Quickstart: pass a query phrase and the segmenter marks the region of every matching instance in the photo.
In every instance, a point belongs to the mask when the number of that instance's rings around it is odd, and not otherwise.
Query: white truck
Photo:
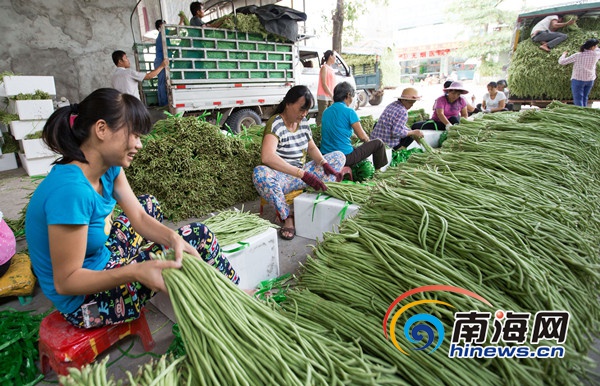
[[[211,114],[206,119],[219,125],[226,124],[233,132],[239,132],[243,127],[261,123],[269,117],[291,87],[300,84],[308,86],[316,98],[321,56],[324,51],[307,47],[304,42],[290,43],[267,41],[258,34],[206,27],[167,25],[162,36],[165,56],[169,58],[170,64],[167,70],[167,86],[170,112],[174,114],[182,112],[187,115]],[[148,71],[153,68],[154,44],[137,44],[134,48],[136,52],[136,64],[139,71]],[[335,65],[337,82],[346,81],[356,87],[350,68],[338,54]],[[142,93],[148,106],[156,103],[156,79],[142,83]],[[317,113],[315,107],[311,115]]]

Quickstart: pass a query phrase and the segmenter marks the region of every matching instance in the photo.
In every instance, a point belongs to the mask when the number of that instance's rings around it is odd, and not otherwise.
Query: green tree
[[[480,0],[475,7],[465,6],[464,1],[455,0],[450,3],[447,9],[448,18],[447,22],[464,26],[463,36],[464,44],[454,53],[466,58],[478,58],[481,62],[479,70],[482,76],[489,76],[498,74],[502,71],[502,67],[507,63],[511,39],[516,21],[517,13],[497,8],[503,0]]]

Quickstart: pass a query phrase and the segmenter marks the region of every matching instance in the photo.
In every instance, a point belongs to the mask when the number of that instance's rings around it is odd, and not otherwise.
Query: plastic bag
[[[16,240],[14,235],[12,231],[4,220],[3,217],[2,212],[0,212],[0,266],[8,261],[15,255],[16,251]]]

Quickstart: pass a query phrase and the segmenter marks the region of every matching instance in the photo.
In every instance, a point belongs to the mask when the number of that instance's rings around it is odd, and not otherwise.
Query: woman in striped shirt
[[[295,236],[294,220],[289,207],[285,199],[285,194],[310,186],[316,190],[327,190],[323,181],[339,181],[343,178],[340,172],[345,163],[345,157],[343,153],[338,151],[323,155],[315,144],[312,138],[312,133],[306,118],[307,113],[314,104],[314,98],[307,87],[299,85],[291,88],[266,124],[262,143],[261,160],[263,164],[256,167],[253,173],[253,182],[260,196],[275,207],[279,217],[284,223],[280,231],[280,235],[283,239],[290,240]],[[307,155],[313,160],[306,163]]]
[[[566,50],[557,61],[562,65],[573,63],[573,67],[571,79],[571,88],[573,96],[573,105],[586,107],[588,102],[588,97],[596,79],[596,67],[597,63],[600,58],[600,50],[598,50],[599,39],[592,38],[587,40],[580,48],[580,52],[567,57],[568,52]]]

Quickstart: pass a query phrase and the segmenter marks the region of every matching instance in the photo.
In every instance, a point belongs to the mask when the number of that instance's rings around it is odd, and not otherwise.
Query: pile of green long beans
[[[270,308],[247,295],[211,266],[185,253],[181,270],[167,270],[163,273],[180,327],[190,371],[191,385],[338,385],[351,383],[357,385],[382,385],[389,384],[402,385],[406,383],[393,375],[395,371],[393,366],[362,353],[357,343],[345,343],[336,338],[324,336],[319,330],[302,328]]]
[[[599,111],[554,103],[546,110],[501,114],[489,114],[453,127],[440,150],[410,156],[409,161],[376,176],[376,188],[365,191],[358,215],[344,221],[338,234],[327,233],[298,277],[298,290],[289,292],[284,314],[300,325],[325,327],[345,340],[358,341],[364,351],[396,366],[397,376],[414,385],[429,384],[516,385],[579,384],[591,367],[587,354],[599,329],[600,239],[600,199],[600,135],[598,131]],[[497,310],[534,313],[546,310],[568,311],[571,316],[563,359],[454,359],[448,357],[449,339],[444,340],[438,352],[431,355],[415,352],[408,357],[383,338],[381,322],[390,304],[402,293],[417,287],[434,284],[451,285],[473,291],[491,302],[493,309],[468,297],[443,292],[413,295],[410,300],[437,299],[453,304],[454,309],[424,305],[419,310],[442,319],[446,331],[452,331],[455,311],[476,310],[493,313]]]

